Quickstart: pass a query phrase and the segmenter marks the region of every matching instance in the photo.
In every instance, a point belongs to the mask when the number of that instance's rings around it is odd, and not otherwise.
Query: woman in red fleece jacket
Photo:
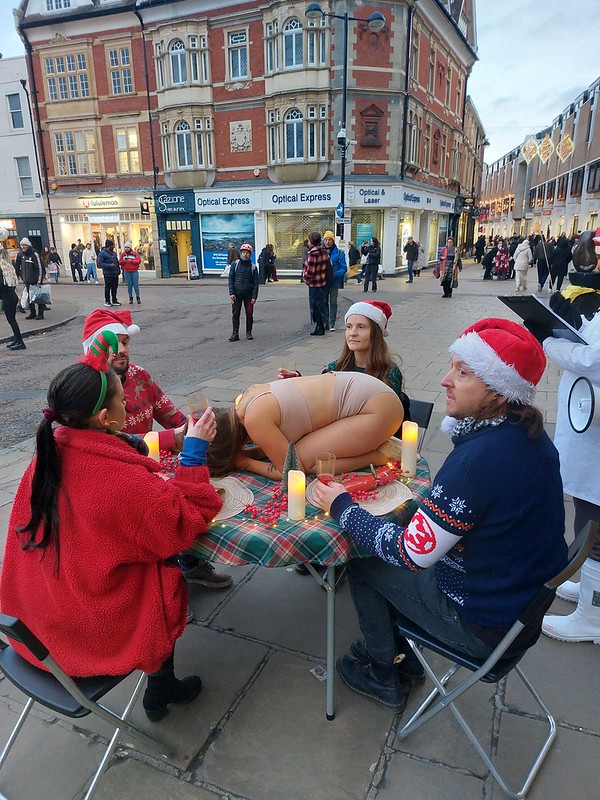
[[[160,465],[148,457],[143,439],[121,432],[125,417],[122,385],[115,372],[90,365],[88,355],[82,362],[68,367],[52,380],[48,393],[48,404],[37,432],[37,453],[25,472],[15,498],[9,523],[0,590],[1,612],[20,617],[45,642],[62,668],[74,678],[102,674],[125,674],[135,668],[150,673],[143,703],[148,718],[156,722],[168,713],[167,704],[194,700],[202,686],[199,676],[176,679],[173,664],[174,644],[185,628],[187,600],[186,586],[173,555],[186,550],[198,534],[204,532],[223,504],[211,484],[204,457],[217,429],[212,408],[196,422],[190,417],[179,468],[171,481],[160,476]],[[28,653],[15,642],[14,647],[27,659]]]

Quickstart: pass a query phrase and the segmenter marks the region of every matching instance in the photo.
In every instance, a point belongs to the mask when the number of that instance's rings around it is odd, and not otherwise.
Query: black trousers
[[[365,271],[364,284],[363,291],[368,291],[369,283],[371,280],[372,284],[372,290],[375,291],[377,290],[377,286],[378,264],[368,263],[365,267]]]
[[[81,264],[73,264],[71,261],[70,265],[72,274],[73,281],[77,283],[76,273],[75,275],[77,269],[79,281],[84,281]]]
[[[246,334],[250,334],[252,332],[253,322],[253,311],[254,305],[251,295],[244,295],[236,294],[236,298],[232,303],[232,319],[233,335],[239,335],[240,319],[242,304],[245,310],[246,320]]]
[[[117,296],[118,282],[119,278],[117,274],[116,276],[104,276],[105,285],[104,290],[105,298],[105,302],[117,303]]]
[[[16,321],[16,311],[19,299],[14,289],[11,291],[6,291],[2,296],[2,307],[7,321],[12,330],[15,342],[19,342],[22,341],[21,333],[17,322]]]
[[[321,330],[325,330],[326,326],[328,327],[329,317],[328,304],[327,306],[328,290],[326,285],[322,287],[309,287],[309,305],[312,319],[317,329]]]

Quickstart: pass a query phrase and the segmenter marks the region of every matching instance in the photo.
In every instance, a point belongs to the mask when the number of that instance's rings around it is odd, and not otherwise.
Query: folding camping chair
[[[420,430],[417,445],[419,451],[421,451],[423,442],[428,428],[434,407],[432,402],[410,399],[410,415],[411,421],[416,422]]]
[[[556,736],[556,722],[531,683],[520,668],[519,661],[540,636],[542,619],[554,599],[556,588],[576,572],[591,551],[598,529],[597,522],[589,522],[570,545],[567,566],[556,576],[544,584],[487,659],[476,659],[452,649],[403,616],[396,621],[396,628],[407,640],[435,687],[413,715],[398,733],[398,739],[403,740],[445,708],[449,709],[505,794],[514,800],[519,800],[527,794]],[[497,683],[513,669],[517,674],[547,718],[549,732],[519,791],[511,789],[501,775],[456,706],[455,701],[480,680],[487,683]],[[422,651],[423,647],[430,650],[455,663],[442,677],[438,677]],[[450,679],[462,667],[471,671],[453,690],[447,691],[445,687]],[[526,639],[517,639],[524,630]],[[519,648],[520,641],[525,643]]]
[[[126,733],[139,742],[165,757],[172,755],[171,748],[140,730],[127,721],[131,711],[145,684],[146,675],[141,673],[130,698],[121,716],[96,702],[125,679],[129,675],[88,677],[71,679],[54,660],[45,646],[22,621],[14,617],[0,614],[0,630],[9,640],[8,646],[0,652],[0,669],[12,683],[20,689],[28,698],[16,724],[0,756],[1,769],[35,702],[48,709],[70,718],[77,719],[93,714],[115,726],[115,730],[84,799],[90,800],[95,793],[99,780],[115,749],[122,733]],[[33,665],[20,656],[9,643],[11,639],[23,644],[49,672]]]

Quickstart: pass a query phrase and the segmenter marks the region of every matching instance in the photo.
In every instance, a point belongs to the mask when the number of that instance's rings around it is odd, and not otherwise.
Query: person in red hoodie
[[[147,447],[141,438],[122,433],[126,413],[123,386],[117,374],[107,367],[107,353],[117,351],[116,335],[102,332],[81,362],[64,368],[51,382],[43,415],[37,431],[36,452],[21,481],[10,516],[0,588],[1,612],[19,617],[46,644],[61,667],[71,676],[122,675],[137,668],[149,674],[142,705],[150,721],[158,721],[168,714],[168,704],[191,702],[203,688],[200,676],[174,677],[174,645],[186,626],[187,590],[174,556],[191,545],[197,535],[205,532],[223,504],[211,484],[205,463],[207,448],[217,432],[214,414],[210,407],[197,422],[190,417],[179,465],[172,480],[164,480],[159,463],[147,457]],[[35,660],[17,641],[13,647],[26,659]],[[80,477],[93,475],[94,491]]]
[[[112,368],[120,378],[123,386],[126,414],[123,428],[125,432],[142,436],[151,431],[156,420],[165,430],[158,431],[159,450],[179,452],[183,445],[187,418],[152,378],[148,371],[130,361],[130,339],[140,332],[140,327],[132,322],[132,313],[128,310],[115,311],[101,308],[90,313],[84,321],[83,332],[83,352],[87,353],[96,336],[103,331],[112,331],[118,338],[118,350],[112,362]],[[179,562],[186,581],[211,590],[222,590],[230,587],[233,582],[231,574],[216,571],[212,564],[195,556],[181,552]],[[191,612],[188,621],[192,619]]]
[[[119,258],[119,264],[122,268],[128,292],[129,300],[129,304],[133,304],[133,292],[135,292],[137,303],[141,304],[139,285],[139,269],[141,262],[141,256],[133,249],[132,242],[125,242],[124,249]]]

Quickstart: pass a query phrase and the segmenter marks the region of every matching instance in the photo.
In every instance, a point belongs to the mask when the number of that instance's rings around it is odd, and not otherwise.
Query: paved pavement
[[[402,742],[396,740],[400,717],[336,684],[336,720],[325,721],[325,685],[310,671],[325,661],[325,594],[310,577],[299,577],[291,568],[275,570],[231,567],[235,586],[226,592],[209,592],[193,586],[189,595],[195,618],[177,646],[176,665],[181,675],[198,670],[206,684],[202,696],[189,706],[172,710],[166,720],[152,727],[137,708],[134,720],[175,746],[175,757],[164,763],[137,747],[122,746],[99,785],[98,800],[210,800],[419,800],[426,797],[447,800],[495,800],[502,795],[449,713]],[[435,402],[435,411],[423,450],[434,472],[450,449],[449,439],[438,430],[443,413],[443,394],[438,383],[448,367],[447,345],[471,322],[483,316],[511,316],[495,296],[513,287],[482,281],[479,266],[466,266],[452,301],[443,304],[437,283],[426,272],[410,286],[401,278],[385,280],[376,296],[393,304],[389,344],[402,358],[408,395]],[[600,725],[597,707],[599,649],[590,644],[571,645],[542,638],[522,664],[558,720],[558,739],[529,796],[533,800],[575,797],[584,800],[598,798],[596,769],[600,745]],[[0,791],[13,800],[78,800],[99,756],[108,728],[83,720],[75,726],[39,711],[22,734],[21,743],[0,773]],[[479,684],[460,706],[513,783],[520,784],[533,749],[541,741],[543,725],[518,682],[510,678],[498,688]],[[304,374],[314,373],[339,353],[343,334],[339,330],[317,340],[303,337],[293,346],[278,349],[274,340],[268,353],[230,371],[226,365],[203,377],[203,385],[213,403],[231,401],[242,386],[272,378],[283,360],[294,361]],[[13,496],[32,449],[32,439],[0,452],[0,532],[5,532]],[[359,633],[347,587],[337,593],[336,651],[342,653]],[[24,698],[4,679],[0,683],[0,738],[9,733]],[[551,434],[555,417],[558,369],[548,367],[537,397]],[[52,325],[66,323],[79,312],[76,302],[61,301],[52,306]],[[179,403],[197,382],[192,379],[164,388]],[[360,287],[350,285],[339,294],[341,307],[364,297]],[[271,289],[289,297],[305,290],[294,281],[286,281]],[[409,701],[407,712],[413,709],[425,691],[417,687]],[[556,610],[567,614],[574,606],[556,600]],[[497,476],[506,481],[507,503],[510,497],[510,476]],[[114,692],[115,704],[125,695],[120,688]]]

